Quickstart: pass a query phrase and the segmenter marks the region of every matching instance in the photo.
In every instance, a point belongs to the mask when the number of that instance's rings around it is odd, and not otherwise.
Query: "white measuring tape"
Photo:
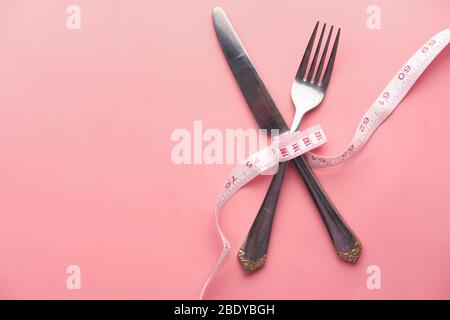
[[[216,203],[215,212],[216,226],[223,243],[223,249],[216,265],[204,285],[200,296],[202,300],[208,286],[219,268],[223,263],[231,248],[229,243],[222,231],[219,222],[219,211],[236,192],[257,176],[281,162],[287,161],[303,154],[309,165],[314,168],[323,168],[337,165],[350,159],[360,151],[377,129],[397,107],[423,72],[437,56],[450,43],[450,29],[445,29],[434,36],[411,57],[384,89],[377,99],[364,114],[351,141],[343,153],[333,156],[323,156],[315,154],[309,151],[327,142],[327,138],[320,126],[315,126],[305,131],[291,133],[281,136],[270,146],[263,149],[249,157],[244,163],[235,168],[229,176],[220,192]]]

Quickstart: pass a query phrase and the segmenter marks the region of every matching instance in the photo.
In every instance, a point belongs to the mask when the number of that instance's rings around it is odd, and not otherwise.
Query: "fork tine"
[[[323,67],[325,61],[326,55],[333,30],[333,28],[335,27],[331,26],[327,39],[320,61],[316,74],[314,79],[314,83],[318,83],[320,79]]]
[[[322,29],[316,49],[314,55],[307,78],[306,82],[310,82],[314,72],[318,56],[321,46],[321,44],[326,26],[326,23],[325,23],[322,28]]]
[[[299,80],[303,80],[308,64],[310,55],[317,31],[319,23],[317,20],[315,27],[311,36],[304,54],[300,65],[295,78]]]
[[[334,62],[336,54],[339,41],[340,33],[340,29],[339,27],[336,37],[331,54],[329,59],[328,64],[326,69],[322,80],[322,84],[321,84],[324,90],[326,90],[330,79],[332,70],[333,70]]]

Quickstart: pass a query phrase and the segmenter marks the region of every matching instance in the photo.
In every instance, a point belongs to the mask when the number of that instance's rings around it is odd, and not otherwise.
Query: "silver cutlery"
[[[266,129],[279,129],[281,133],[289,132],[289,128],[279,112],[226,15],[222,8],[214,8],[213,13],[213,20],[216,33],[226,59],[251,111],[260,127]],[[357,261],[361,252],[361,243],[345,222],[331,202],[306,162],[301,156],[292,160],[294,166],[301,176],[326,226],[338,256],[344,261],[353,263]],[[291,126],[292,131],[296,131],[304,114],[320,104],[326,91],[330,78],[339,38],[340,30],[336,36],[330,58],[322,78],[320,79],[326,55],[322,54],[317,70],[315,70],[320,48],[316,49],[308,72],[308,64],[318,26],[317,23],[296,76],[291,92],[292,99],[296,107],[296,114]],[[278,172],[273,178],[265,198],[250,230],[246,240],[240,250],[238,256],[244,271],[251,272],[260,268],[265,264],[273,219],[278,198],[287,165],[287,163],[280,163]],[[324,47],[328,48],[331,36],[331,30]],[[319,40],[320,44],[325,30],[324,25]]]

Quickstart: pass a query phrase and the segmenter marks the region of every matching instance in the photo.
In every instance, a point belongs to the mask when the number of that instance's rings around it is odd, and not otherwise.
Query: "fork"
[[[309,111],[319,106],[325,95],[331,77],[340,36],[340,29],[339,27],[325,71],[322,75],[328,49],[333,31],[333,25],[331,27],[316,71],[317,61],[326,27],[326,23],[323,26],[319,38],[316,49],[307,73],[310,58],[319,25],[317,21],[308,43],[291,89],[291,95],[295,108],[295,114],[289,132],[293,132],[297,130],[304,115]],[[354,263],[358,260],[361,250],[361,243],[345,222],[335,207],[331,202],[304,158],[300,156],[292,160],[296,169],[300,174],[326,226],[338,256],[344,261]],[[244,243],[239,250],[238,258],[245,272],[252,272],[260,268],[265,264],[276,205],[287,166],[287,161],[279,164],[278,172],[273,178],[262,204]]]

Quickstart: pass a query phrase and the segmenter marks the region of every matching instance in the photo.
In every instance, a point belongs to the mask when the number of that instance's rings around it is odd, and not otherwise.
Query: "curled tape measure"
[[[309,151],[327,142],[327,138],[320,126],[314,126],[305,131],[290,133],[281,136],[270,146],[263,149],[252,155],[242,164],[236,167],[228,177],[218,196],[215,208],[215,216],[216,226],[223,243],[223,249],[216,265],[205,283],[201,292],[200,299],[202,299],[209,284],[224,261],[230,250],[230,245],[220,227],[219,220],[219,211],[235,193],[258,175],[275,167],[280,162],[287,161],[303,154],[309,165],[314,168],[323,168],[337,165],[354,157],[365,145],[377,129],[397,107],[423,72],[437,56],[450,43],[450,29],[445,29],[437,34],[424,45],[409,59],[395,76],[388,84],[376,100],[365,113],[360,121],[353,137],[343,153],[333,156],[323,156],[315,154]]]

